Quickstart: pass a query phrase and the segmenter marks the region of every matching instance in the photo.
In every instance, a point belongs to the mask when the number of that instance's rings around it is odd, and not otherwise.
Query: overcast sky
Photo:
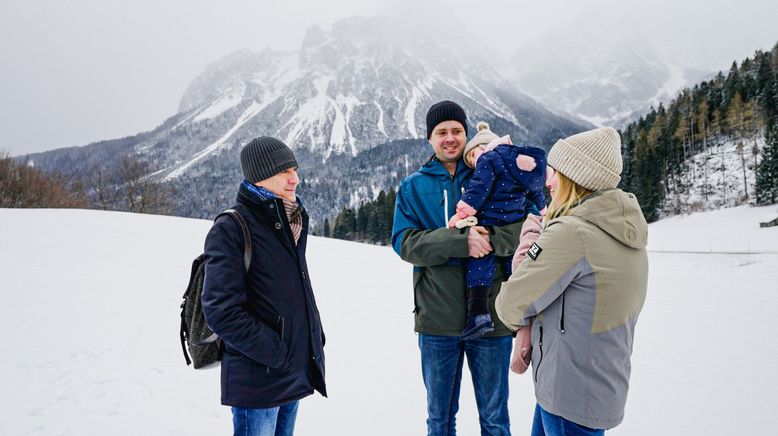
[[[327,30],[334,21],[351,15],[373,15],[396,9],[426,16],[430,22],[448,19],[436,12],[443,8],[455,13],[462,22],[451,21],[452,33],[464,27],[491,49],[508,56],[524,44],[542,44],[557,28],[575,26],[595,14],[612,14],[615,28],[639,28],[668,56],[678,58],[696,68],[726,68],[732,60],[751,55],[756,48],[770,49],[778,39],[778,0],[700,0],[681,2],[673,0],[638,1],[634,0],[513,0],[451,1],[423,0],[428,6],[420,13],[411,1],[389,0],[302,1],[196,0],[136,0],[131,2],[114,0],[33,0],[4,2],[0,19],[0,150],[15,155],[121,137],[152,129],[177,111],[178,102],[189,82],[210,63],[240,48],[288,50],[298,49],[306,29],[314,23]]]

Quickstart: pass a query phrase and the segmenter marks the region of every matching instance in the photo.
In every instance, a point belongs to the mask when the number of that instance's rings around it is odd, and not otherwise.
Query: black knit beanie
[[[252,184],[269,178],[287,169],[299,166],[292,151],[289,147],[279,140],[271,137],[259,137],[254,139],[242,148],[240,155],[241,166],[244,178]]]
[[[442,122],[451,120],[460,122],[465,129],[465,133],[467,136],[467,119],[464,109],[456,103],[445,100],[431,106],[426,116],[427,138],[429,139],[435,127]]]

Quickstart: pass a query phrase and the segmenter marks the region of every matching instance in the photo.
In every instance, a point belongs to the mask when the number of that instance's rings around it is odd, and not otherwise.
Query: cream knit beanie
[[[477,133],[473,137],[466,145],[464,149],[463,157],[465,158],[465,163],[469,166],[466,158],[468,153],[476,147],[481,145],[485,145],[496,139],[499,139],[499,137],[491,131],[488,123],[482,121],[477,124]]]
[[[557,141],[550,150],[548,157],[548,163],[551,167],[560,172],[577,184],[591,191],[595,191],[617,187],[622,170],[621,140],[617,131],[610,127],[603,127],[577,134]]]

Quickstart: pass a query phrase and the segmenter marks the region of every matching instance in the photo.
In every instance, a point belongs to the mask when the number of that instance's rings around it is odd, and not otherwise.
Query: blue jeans
[[[606,432],[602,429],[593,429],[577,424],[562,417],[550,413],[546,411],[537,403],[535,410],[531,436],[602,436]]]
[[[234,431],[234,436],[292,436],[294,432],[294,428],[298,407],[298,400],[278,407],[249,409],[244,408],[232,407]]]
[[[501,436],[510,435],[510,425],[507,402],[509,393],[508,381],[512,336],[481,338],[461,342],[458,336],[442,336],[419,334],[419,347],[421,352],[422,374],[427,393],[428,417],[427,422],[428,436],[456,436],[456,418],[464,358],[467,357],[473,383],[482,435]]]

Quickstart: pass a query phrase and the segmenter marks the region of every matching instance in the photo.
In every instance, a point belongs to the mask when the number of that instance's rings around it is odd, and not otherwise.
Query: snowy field
[[[178,309],[192,260],[200,252],[209,221],[111,212],[72,210],[0,210],[0,333],[4,339],[0,371],[0,435],[215,435],[232,433],[229,409],[219,404],[219,369],[196,371],[185,365],[180,349]],[[720,435],[773,433],[773,414],[778,407],[778,315],[778,227],[760,229],[757,223],[778,217],[778,206],[758,208],[742,207],[666,219],[650,226],[650,281],[647,301],[637,329],[631,387],[624,423],[608,435]],[[425,433],[425,397],[412,318],[411,268],[387,248],[312,237],[309,247],[310,271],[327,335],[327,379],[330,398],[310,397],[301,402],[297,431],[298,435],[419,435]],[[513,434],[529,435],[534,399],[530,377],[512,375],[510,406]],[[465,374],[458,423],[459,435],[479,435],[472,387]]]

